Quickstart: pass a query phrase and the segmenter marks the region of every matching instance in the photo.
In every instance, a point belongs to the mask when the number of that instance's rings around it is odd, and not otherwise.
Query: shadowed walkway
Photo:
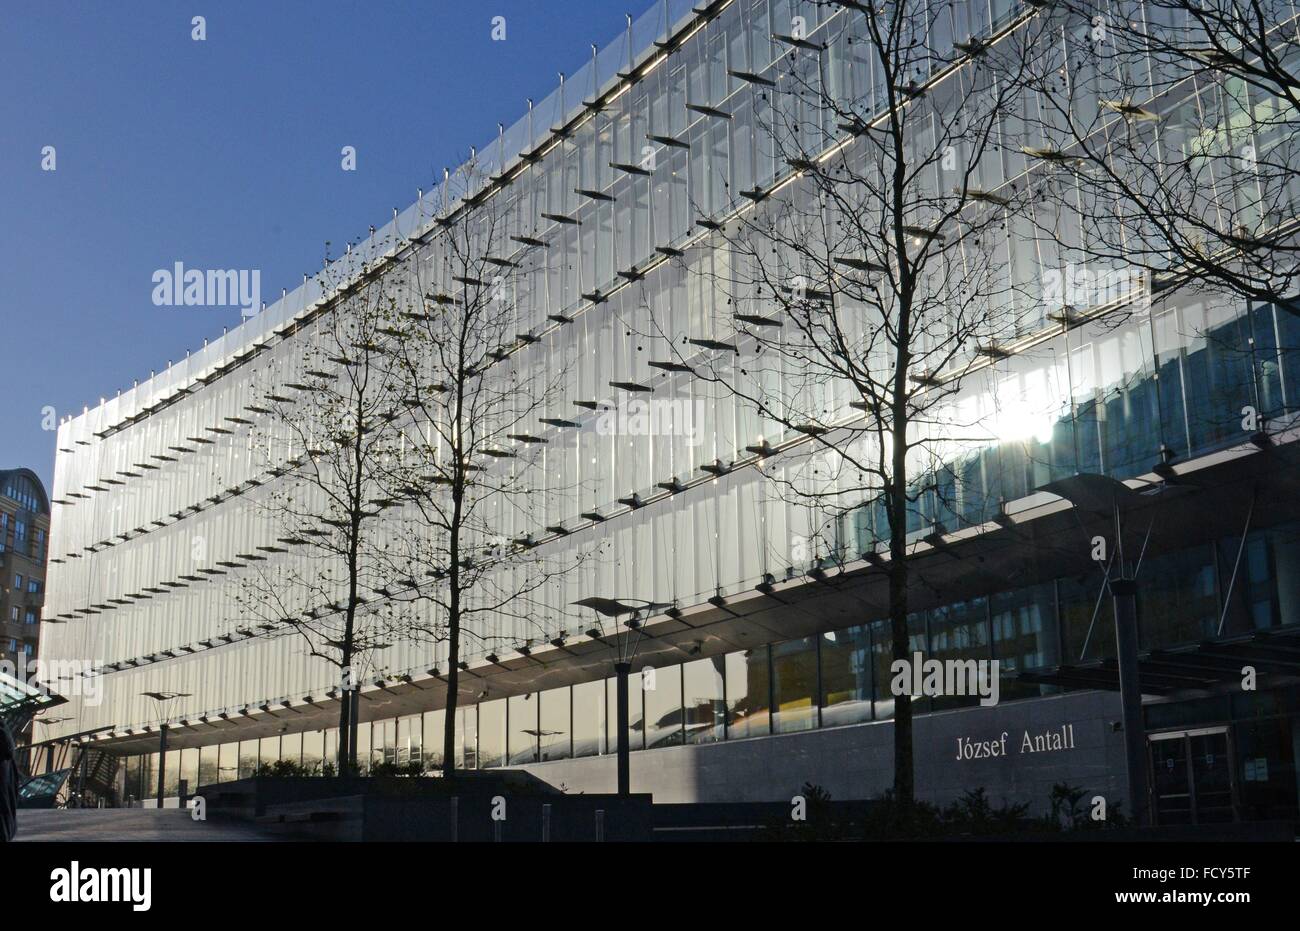
[[[274,835],[259,826],[223,819],[193,821],[189,810],[173,809],[72,809],[68,810],[18,810],[16,841],[103,842],[126,841],[183,842],[239,842],[280,841],[286,838]]]

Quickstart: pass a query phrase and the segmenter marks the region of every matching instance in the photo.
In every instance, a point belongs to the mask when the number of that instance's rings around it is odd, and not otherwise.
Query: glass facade
[[[750,738],[883,720],[891,717],[889,627],[880,621],[670,666],[648,667],[632,675],[629,690],[632,751]],[[1100,576],[1070,577],[915,613],[913,649],[936,659],[998,659],[1009,672],[1110,656],[1114,631],[1105,629],[1100,609],[1085,652],[1084,642],[1100,582]],[[458,708],[458,766],[488,768],[615,753],[613,716],[614,678],[610,678]],[[1241,604],[1242,618],[1275,629],[1275,607],[1300,593],[1300,524],[1289,524],[1249,534],[1245,551],[1258,553],[1249,595],[1228,597],[1220,576],[1195,570],[1214,548],[1196,547],[1152,559],[1151,586],[1139,600],[1140,631],[1158,631],[1164,646],[1186,645],[1202,640],[1200,622],[1170,627],[1167,620],[1188,604],[1214,618],[1224,604]],[[1293,797],[1286,777],[1293,775],[1294,699],[1260,694],[1147,706],[1148,728],[1159,730],[1197,722],[1235,719],[1233,743],[1243,769],[1237,780],[1243,810],[1283,810]],[[196,785],[247,777],[285,758],[319,773],[320,748],[332,747],[334,729],[169,752],[166,781],[170,793],[183,776]],[[386,732],[400,736],[394,762],[422,762],[425,772],[442,767],[443,711],[364,723],[359,732],[359,747],[378,735],[372,760],[383,759]],[[157,753],[127,759],[124,792],[136,798],[156,796]],[[1057,689],[1003,679],[1002,702],[1037,697]],[[918,713],[971,704],[979,699],[971,696],[937,699],[932,707],[918,702]],[[1277,809],[1276,793],[1284,792],[1283,809]],[[1249,603],[1259,606],[1253,617],[1245,613]]]
[[[782,181],[781,199],[808,193],[778,154],[774,109],[797,68],[824,76],[831,94],[869,104],[883,100],[882,71],[858,50],[850,6],[791,0],[735,1],[695,29],[689,0],[672,0],[632,26],[638,78],[597,106],[583,105],[619,85],[628,47],[617,43],[488,147],[473,171],[460,171],[356,250],[348,264],[388,258],[387,281],[414,294],[461,294],[436,224],[472,186],[509,173],[494,196],[506,219],[486,246],[516,272],[503,307],[521,338],[502,367],[564,372],[564,390],[525,435],[545,442],[546,456],[525,466],[506,456],[488,466],[537,493],[495,522],[505,539],[531,538],[554,567],[605,544],[614,558],[594,558],[530,595],[529,611],[481,612],[462,655],[469,663],[504,645],[544,645],[589,624],[571,605],[593,593],[695,606],[813,569],[828,516],[772,490],[799,470],[796,453],[715,475],[709,466],[754,462],[753,444],[796,444],[802,437],[707,379],[655,366],[702,337],[735,337],[718,323],[734,314],[724,284],[728,250],[706,231]],[[249,633],[239,595],[252,573],[322,569],[282,540],[264,511],[287,462],[303,451],[281,434],[263,449],[262,396],[302,381],[319,334],[320,286],[314,282],[157,376],[60,425],[58,443],[45,636],[48,656],[92,659],[106,690],[102,705],[71,699],[65,723],[39,735],[157,723],[150,691],[184,692],[176,716],[239,715],[263,703],[325,695],[337,673],[292,637]],[[1252,405],[1267,419],[1300,413],[1300,318],[1290,309],[1183,291],[1158,295],[1147,314],[1120,313],[1061,331],[1044,297],[1026,285],[1012,299],[1020,351],[964,380],[935,420],[981,426],[943,439],[944,460],[917,481],[910,535],[975,527],[1050,480],[1085,471],[1125,478],[1248,441],[1240,411]],[[874,616],[852,626],[643,670],[630,693],[633,750],[753,738],[891,718],[889,625]],[[444,728],[454,726],[457,766],[483,768],[609,753],[614,746],[613,683],[606,679],[538,693],[487,698],[458,710],[454,724],[436,712],[363,724],[356,736],[361,767],[442,763]],[[1198,642],[1220,626],[1236,633],[1300,623],[1300,546],[1293,524],[1149,557],[1139,603],[1143,647]],[[1114,623],[1095,576],[1062,577],[912,614],[912,649],[939,658],[997,658],[1010,672],[1111,655]],[[1043,217],[1061,243],[1047,244],[1022,217],[1008,222],[996,248],[1018,283],[1041,282],[1075,260],[1067,245],[1084,235],[1078,216]],[[217,749],[216,778],[247,777],[285,758],[312,769],[335,755],[332,731],[244,741]],[[610,422],[624,384],[651,385],[653,398],[692,413],[681,429],[635,430]],[[844,554],[874,551],[888,536],[880,501],[859,493],[830,541]],[[757,366],[778,392],[818,406],[823,422],[849,422],[855,394],[842,382],[806,386],[795,376]],[[931,43],[946,49],[955,36],[989,34],[1019,3],[956,3]],[[447,667],[445,643],[393,642],[382,658],[392,675]],[[1025,175],[1024,154],[999,145],[979,168],[988,191]],[[165,779],[212,776],[214,759],[199,753],[167,767]],[[797,55],[775,39],[798,17],[818,52]],[[419,532],[418,514],[406,505],[394,508],[394,536]],[[812,113],[809,147],[828,149],[836,130]],[[1040,697],[1053,687],[1014,683],[1003,698]],[[1229,595],[1223,578],[1241,548],[1244,574]],[[691,23],[681,43],[662,53],[652,41]],[[156,777],[147,759],[130,778],[143,793]],[[967,703],[968,699],[919,700],[920,714]],[[959,68],[942,92],[959,98],[969,74]],[[828,497],[855,486],[826,478]],[[1077,311],[1103,304],[1084,294]]]

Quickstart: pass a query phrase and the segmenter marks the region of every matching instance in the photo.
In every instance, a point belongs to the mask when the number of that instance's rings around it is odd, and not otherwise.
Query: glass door
[[[1154,812],[1156,825],[1223,823],[1236,820],[1235,800],[1229,739],[1226,727],[1152,735],[1149,740]]]

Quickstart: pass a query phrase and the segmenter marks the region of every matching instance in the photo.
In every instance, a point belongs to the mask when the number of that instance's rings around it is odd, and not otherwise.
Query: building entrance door
[[[1210,728],[1150,735],[1149,742],[1155,823],[1161,825],[1224,823],[1236,820],[1235,792],[1229,736],[1226,728]]]

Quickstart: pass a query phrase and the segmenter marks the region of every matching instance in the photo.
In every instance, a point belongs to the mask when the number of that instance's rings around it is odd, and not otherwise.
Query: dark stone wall
[[[991,708],[967,708],[918,716],[915,727],[917,797],[938,803],[951,802],[967,790],[984,787],[991,801],[1029,802],[1034,813],[1046,813],[1053,784],[1065,782],[1106,798],[1108,806],[1124,799],[1126,780],[1122,734],[1111,726],[1120,719],[1119,696],[1111,692],[1084,692],[1011,702]],[[665,748],[634,752],[631,758],[632,792],[651,793],[659,803],[789,800],[808,781],[826,788],[835,799],[877,798],[892,785],[892,723],[888,721],[714,744]],[[613,756],[530,764],[524,768],[551,784],[571,792],[614,792],[616,775]],[[1073,747],[1021,753],[1026,732],[1033,738],[1072,726]],[[1007,755],[958,760],[958,739],[1000,742],[1005,731]]]

